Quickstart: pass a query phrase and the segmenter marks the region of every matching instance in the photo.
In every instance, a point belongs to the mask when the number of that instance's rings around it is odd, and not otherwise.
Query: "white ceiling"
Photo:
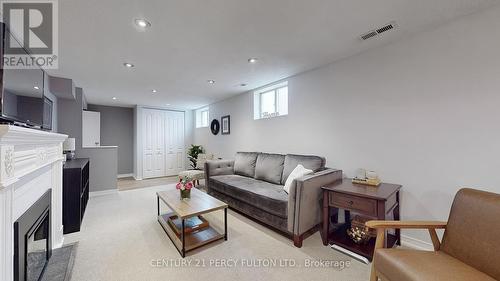
[[[456,17],[485,8],[498,1],[492,0],[303,0],[163,0],[61,0],[59,4],[59,69],[47,71],[54,75],[73,79],[77,85],[83,88],[89,103],[126,106],[133,105],[170,106],[182,108],[196,108],[267,84],[395,40],[412,33],[441,24]],[[379,38],[363,42],[357,37],[363,33],[395,20],[399,28]],[[145,18],[153,24],[146,32],[138,32],[133,22],[135,18]],[[259,57],[258,64],[248,64],[247,58]],[[136,68],[128,69],[123,66],[124,61],[134,63]],[[208,78],[217,81],[212,85],[207,83]],[[158,94],[152,94],[151,89],[158,89]],[[247,83],[248,87],[240,87],[240,83]]]

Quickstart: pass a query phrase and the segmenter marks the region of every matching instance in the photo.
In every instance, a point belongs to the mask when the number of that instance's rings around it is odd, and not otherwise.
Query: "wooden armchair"
[[[437,280],[441,281],[451,280],[455,281],[482,280],[500,280],[500,267],[498,263],[500,259],[500,252],[497,247],[500,243],[500,195],[492,193],[470,189],[462,189],[456,194],[451,210],[448,222],[418,221],[368,221],[366,225],[377,230],[377,237],[370,281],[382,280],[399,281],[410,281],[421,280],[430,281]],[[384,249],[385,235],[386,229],[427,229],[432,240],[434,251],[422,251],[407,249]],[[441,243],[435,229],[445,229],[445,234]]]

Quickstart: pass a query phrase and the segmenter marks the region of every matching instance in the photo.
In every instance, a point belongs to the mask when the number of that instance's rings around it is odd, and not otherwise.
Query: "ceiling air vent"
[[[376,30],[378,34],[380,34],[384,32],[388,31],[394,28],[393,24],[389,24],[381,28]]]
[[[370,31],[360,36],[361,39],[363,40],[367,40],[371,38],[373,38],[381,34],[382,33],[389,31],[396,28],[397,26],[395,22],[392,22],[388,24],[375,30]]]
[[[364,40],[366,40],[378,35],[378,33],[376,31],[372,31],[363,35],[361,35],[361,39]]]

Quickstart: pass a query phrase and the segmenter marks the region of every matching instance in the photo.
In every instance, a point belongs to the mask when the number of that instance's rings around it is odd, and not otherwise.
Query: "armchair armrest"
[[[381,228],[386,229],[384,228],[407,229],[442,229],[446,228],[447,222],[437,221],[384,221],[373,220],[365,223],[367,227],[376,229]]]
[[[342,171],[328,168],[315,173],[295,180],[290,189],[288,203],[288,231],[296,235],[301,235],[316,226],[322,222],[322,196],[323,194],[322,187],[326,185],[342,178]]]
[[[208,181],[211,176],[222,175],[230,175],[234,174],[234,160],[210,160],[205,162],[205,177],[207,181]]]
[[[385,231],[387,228],[404,229],[427,229],[431,238],[433,245],[435,251],[439,250],[440,246],[440,242],[435,229],[445,229],[447,225],[447,222],[437,221],[381,221],[373,220],[365,223],[366,227],[377,229],[377,237],[375,245],[375,249],[382,248],[385,237]]]

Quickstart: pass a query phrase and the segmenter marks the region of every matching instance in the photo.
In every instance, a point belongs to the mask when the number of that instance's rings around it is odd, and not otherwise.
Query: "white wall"
[[[500,7],[465,17],[431,31],[425,32],[390,45],[370,51],[288,79],[289,83],[289,116],[253,121],[252,94],[248,93],[211,105],[210,119],[231,114],[231,136],[212,136],[207,128],[195,129],[194,142],[204,145],[209,151],[230,159],[236,151],[255,151],[314,154],[326,156],[328,166],[343,169],[350,177],[359,166],[377,171],[384,181],[402,184],[402,219],[446,220],[454,194],[461,187],[471,187],[500,192],[500,131],[497,126],[500,122],[500,36]],[[403,232],[406,236],[429,241],[427,232]]]
[[[100,146],[118,146],[118,175],[128,175],[133,173],[134,157],[134,126],[130,125],[134,123],[134,117],[133,108],[88,104],[88,111],[100,112]]]

